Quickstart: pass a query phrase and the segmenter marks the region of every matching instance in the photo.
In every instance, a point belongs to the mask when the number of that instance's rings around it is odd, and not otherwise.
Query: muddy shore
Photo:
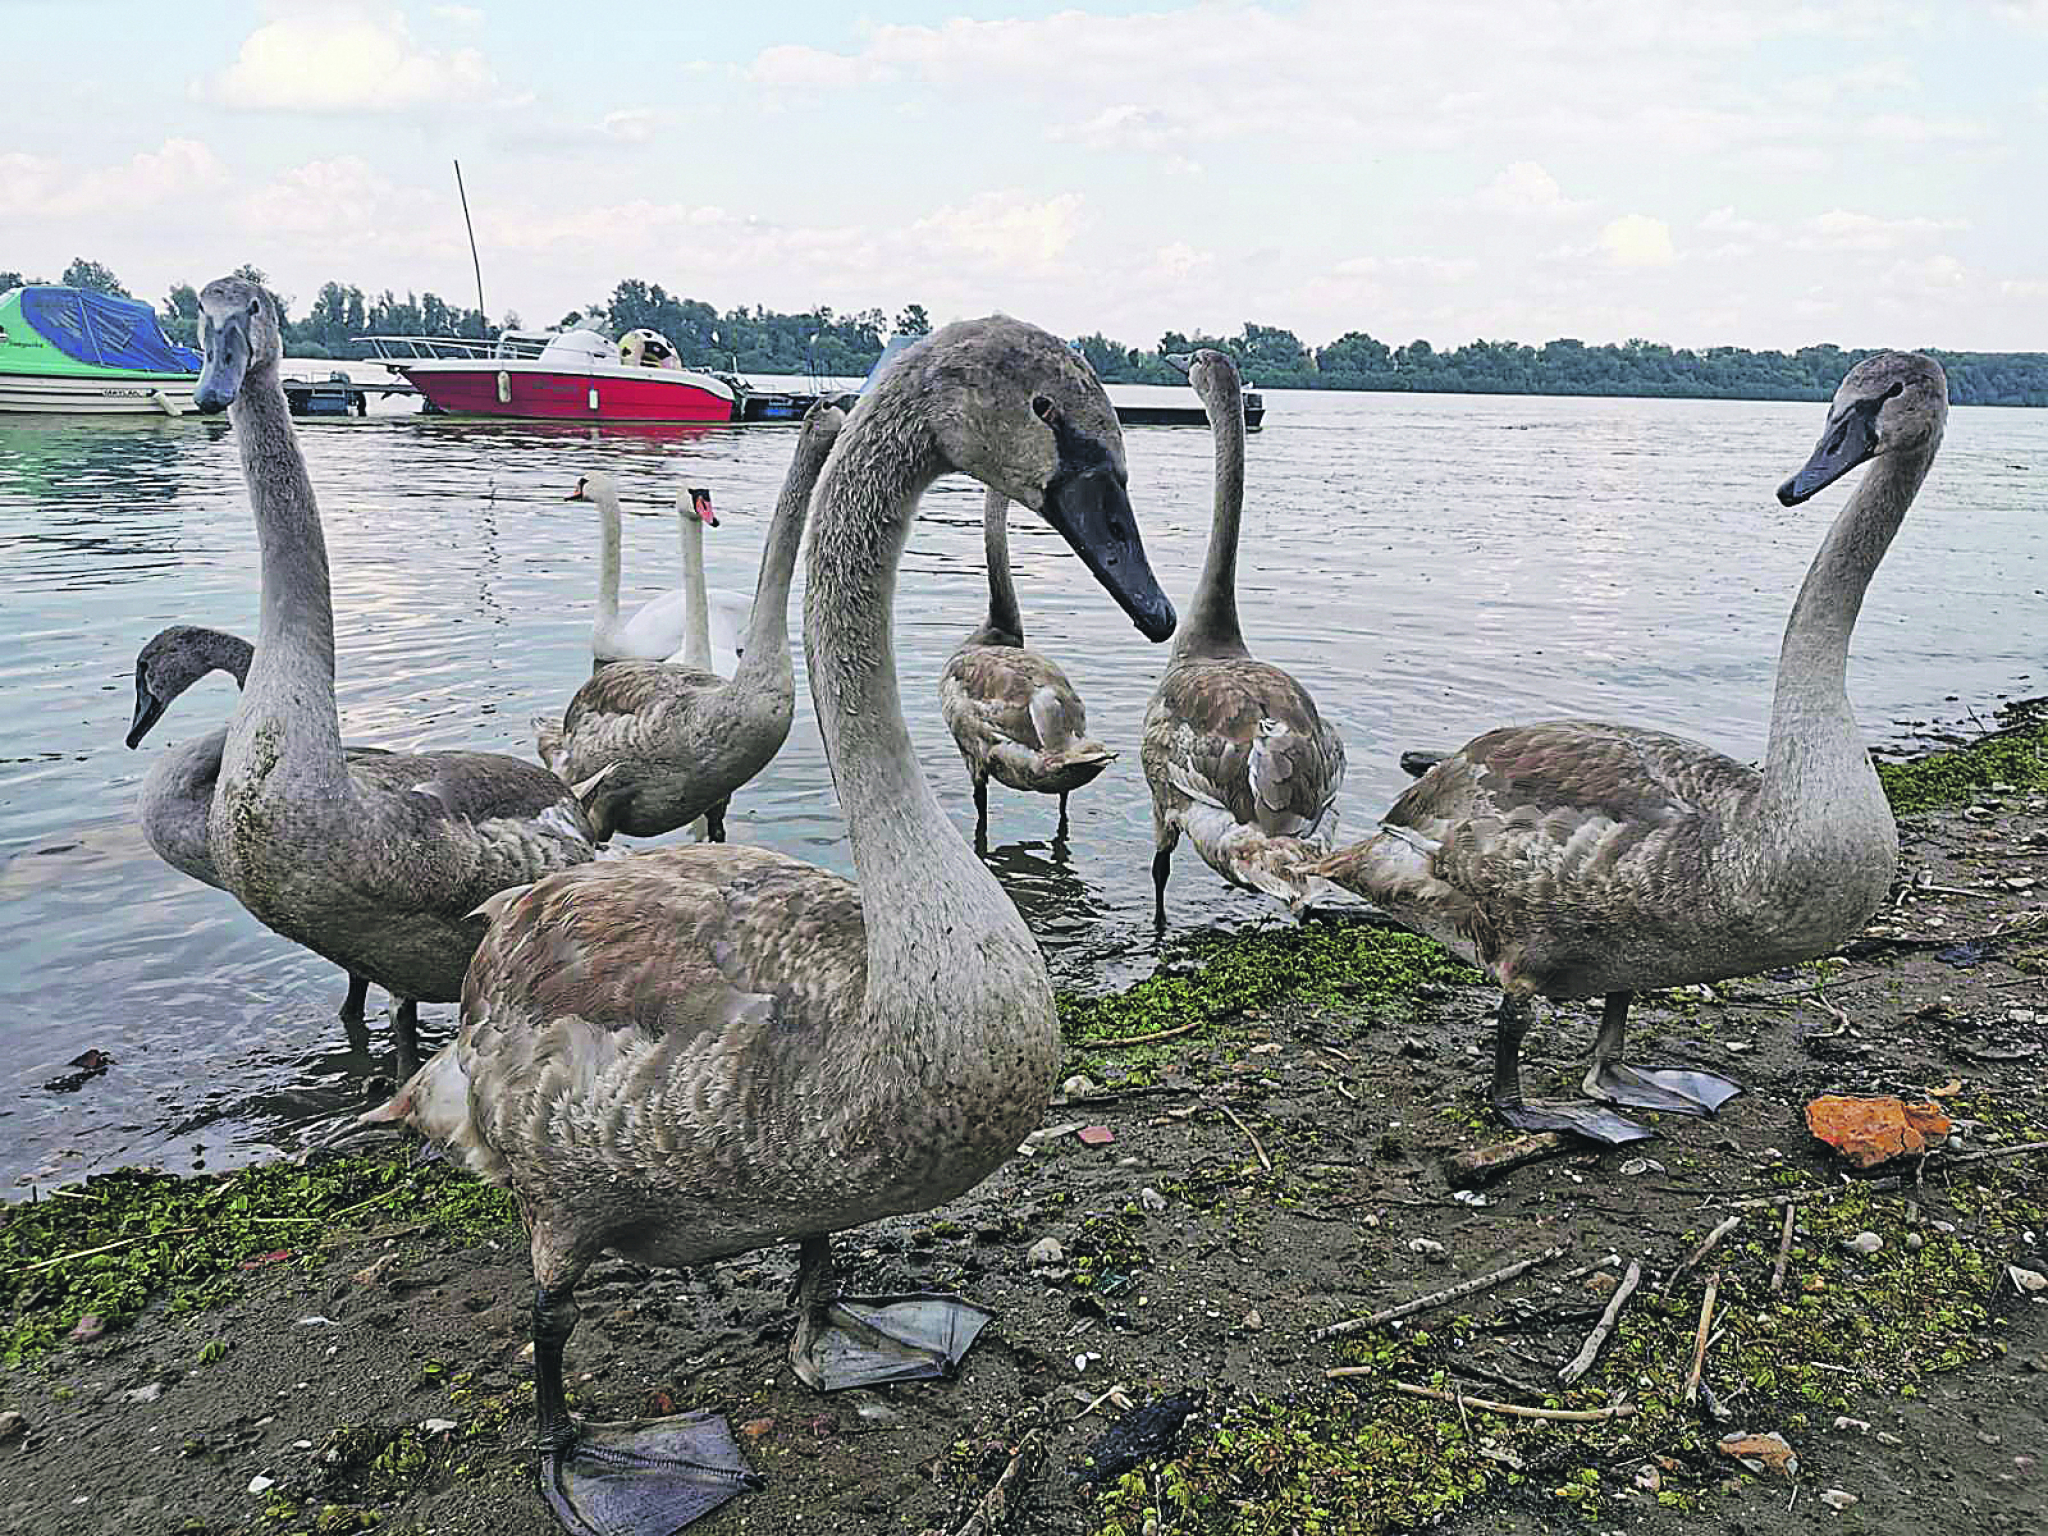
[[[772,1252],[679,1274],[602,1261],[586,1282],[568,1360],[577,1411],[610,1420],[705,1406],[726,1414],[767,1485],[690,1528],[707,1536],[786,1531],[1318,1535],[1436,1526],[1447,1531],[1687,1530],[2038,1532],[2048,1527],[2048,1292],[2026,1293],[2024,1273],[2048,1273],[2048,1152],[2013,1150],[2048,1139],[2048,738],[2037,715],[1982,744],[1887,771],[1904,845],[1892,903],[1844,954],[1787,972],[1639,999],[1631,1041],[1640,1060],[1691,1059],[1747,1085],[1713,1121],[1662,1120],[1656,1142],[1552,1156],[1454,1193],[1440,1160],[1506,1139],[1484,1100],[1493,994],[1431,944],[1354,917],[1184,939],[1127,992],[1062,1002],[1073,1088],[1023,1155],[959,1202],[847,1238],[847,1283],[863,1291],[957,1289],[999,1314],[955,1381],[816,1397],[796,1383],[785,1360],[793,1253]],[[530,1270],[509,1200],[409,1151],[192,1179],[118,1172],[0,1211],[0,1513],[7,1532],[553,1531],[531,1484]],[[1926,1157],[1855,1175],[1807,1133],[1804,1105],[1830,1091],[1934,1098],[1960,1133]],[[1551,1007],[1525,1057],[1530,1092],[1575,1092],[1595,1014]],[[1128,1470],[1076,1477],[1124,1410],[1178,1397],[1186,1422]],[[1333,1340],[1310,1333],[1556,1250],[1508,1282]],[[1642,1278],[1595,1365],[1569,1389],[1557,1381],[1633,1262]],[[1782,1434],[1797,1471],[1749,1470],[1716,1445],[1732,1431]],[[1715,1292],[1697,1402],[1685,1394],[1708,1287]],[[1580,1415],[1566,1420],[1506,1417],[1471,1398]],[[1781,1286],[1774,1284],[1786,1199],[1797,1202]],[[1681,1264],[1730,1215],[1740,1219],[1696,1267]]]

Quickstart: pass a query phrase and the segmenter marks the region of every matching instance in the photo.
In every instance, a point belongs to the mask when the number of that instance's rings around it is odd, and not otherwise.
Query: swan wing
[[[1196,800],[1225,807],[1237,823],[1257,826],[1270,835],[1308,837],[1323,827],[1343,781],[1344,753],[1341,739],[1321,718],[1305,689],[1283,670],[1248,658],[1180,663],[1168,670],[1148,713],[1145,753],[1147,775],[1156,787],[1163,783]],[[1263,726],[1269,743],[1259,762],[1259,782],[1254,784],[1253,759]]]

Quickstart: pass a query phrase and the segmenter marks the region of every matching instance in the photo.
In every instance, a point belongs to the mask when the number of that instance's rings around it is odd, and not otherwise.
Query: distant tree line
[[[1728,347],[1675,348],[1636,337],[1618,345],[1556,339],[1539,346],[1479,340],[1445,352],[1420,339],[1395,348],[1358,330],[1311,349],[1286,329],[1247,322],[1234,338],[1167,332],[1154,350],[1140,350],[1092,333],[1074,342],[1105,382],[1179,384],[1181,377],[1164,356],[1208,346],[1231,354],[1248,381],[1266,387],[1426,392],[1815,400],[1828,398],[1845,372],[1869,352],[1822,344],[1789,353]],[[685,365],[764,373],[859,377],[869,369],[891,334],[918,335],[932,329],[924,307],[910,303],[892,320],[878,307],[840,315],[825,306],[793,314],[745,306],[725,311],[635,278],[619,281],[609,297],[563,317],[559,324],[593,323],[616,334],[637,326],[655,329],[675,343]],[[449,303],[432,293],[368,295],[358,286],[327,282],[302,317],[290,317],[290,301],[279,295],[289,353],[304,357],[358,358],[370,355],[367,335],[408,334],[487,339],[499,333],[480,310]],[[1931,352],[1946,370],[1954,403],[2048,406],[2048,353]],[[172,339],[196,343],[198,292],[182,282],[166,298],[159,312]],[[63,284],[128,296],[111,269],[81,257],[64,269]],[[0,271],[0,291],[23,283],[21,273]],[[260,270],[244,266],[239,274],[264,282]],[[507,313],[503,328],[518,329],[519,318]]]

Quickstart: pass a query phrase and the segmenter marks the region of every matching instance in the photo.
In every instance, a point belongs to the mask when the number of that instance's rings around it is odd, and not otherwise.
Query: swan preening
[[[207,826],[207,844],[221,884],[266,926],[383,987],[401,1002],[394,1024],[402,1067],[409,1072],[418,1057],[413,1008],[418,1001],[454,1001],[483,928],[477,906],[495,892],[592,858],[597,841],[576,796],[546,769],[505,755],[457,751],[404,755],[403,783],[350,762],[342,746],[335,698],[335,642],[327,554],[319,516],[279,379],[280,340],[276,308],[259,287],[238,277],[210,283],[200,296],[205,361],[194,394],[201,413],[229,412],[255,514],[261,565],[260,630],[237,708],[227,729]]]
[[[1896,827],[1846,694],[1847,649],[1866,589],[1939,449],[1947,413],[1947,384],[1938,363],[1918,354],[1882,353],[1860,362],[1840,384],[1815,453],[1777,492],[1787,506],[1802,502],[1868,459],[1873,465],[1836,518],[1810,568],[1784,633],[1764,767],[1759,771],[1696,742],[1637,727],[1566,720],[1490,731],[1431,767],[1386,813],[1376,834],[1312,867],[1492,973],[1502,986],[1492,1094],[1503,1117],[1518,1127],[1567,1129],[1613,1144],[1651,1133],[1597,1104],[1531,1104],[1519,1092],[1519,1050],[1537,997],[1606,999],[1585,1091],[1628,1108],[1709,1113],[1737,1089],[1715,1074],[1683,1069],[1635,1070],[1619,1060],[1633,993],[1748,974],[1828,954],[1859,931],[1885,897],[1897,862]]]
[[[1184,832],[1207,863],[1232,884],[1274,895],[1298,912],[1318,895],[1322,882],[1301,872],[1304,863],[1326,849],[1335,825],[1334,802],[1343,780],[1345,753],[1340,735],[1321,718],[1309,693],[1290,673],[1251,657],[1239,623],[1235,581],[1244,489],[1244,403],[1237,368],[1226,354],[1206,349],[1168,359],[1184,370],[1205,404],[1215,441],[1214,503],[1208,551],[1190,610],[1147,711],[1141,754],[1153,805],[1155,923],[1165,925],[1165,892],[1173,851]]]
[[[725,840],[724,814],[732,794],[768,765],[788,737],[793,715],[794,679],[787,629],[787,601],[811,492],[844,417],[835,406],[819,403],[806,416],[770,528],[742,657],[729,682],[698,665],[628,660],[602,668],[577,691],[561,720],[535,719],[539,755],[558,776],[576,787],[598,836],[657,836],[704,817],[711,841]]]
[[[594,660],[671,660],[728,678],[736,671],[749,621],[751,598],[727,589],[707,589],[703,554],[704,528],[719,526],[709,489],[689,486],[678,492],[676,509],[681,538],[683,585],[646,602],[630,616],[620,617],[622,511],[615,480],[609,473],[591,472],[580,476],[567,500],[589,502],[598,508],[600,529],[600,578],[598,610],[591,637]]]
[[[685,1266],[779,1242],[800,1244],[799,1323],[790,1358],[801,1379],[821,1388],[947,1372],[986,1316],[952,1297],[834,1298],[831,1235],[891,1214],[928,1209],[972,1187],[1010,1155],[1046,1109],[1061,1054],[1051,988],[1036,942],[1006,894],[953,829],[919,767],[901,710],[891,633],[896,571],[924,489],[941,473],[959,469],[1046,517],[1151,639],[1171,633],[1174,612],[1151,575],[1126,494],[1123,446],[1113,411],[1089,367],[1045,331],[997,317],[945,327],[903,353],[842,430],[814,494],[804,620],[809,681],[858,872],[853,883],[772,851],[711,845],[676,847],[560,874],[494,899],[491,929],[468,976],[460,1034],[376,1117],[408,1120],[517,1192],[531,1229],[543,1494],[569,1530],[663,1532],[733,1493],[742,1474],[724,1423],[697,1417],[618,1426],[576,1425],[563,1403],[562,1358],[581,1272],[606,1247],[640,1261]]]
[[[1117,755],[1087,734],[1086,708],[1062,670],[1048,658],[1024,646],[1022,622],[1008,561],[1007,528],[1009,497],[991,488],[985,499],[984,534],[989,600],[985,622],[962,643],[945,665],[940,682],[941,712],[971,776],[977,815],[977,842],[985,842],[987,831],[987,785],[990,777],[1019,791],[1057,794],[1061,827],[1067,822],[1067,794],[1095,779]]]

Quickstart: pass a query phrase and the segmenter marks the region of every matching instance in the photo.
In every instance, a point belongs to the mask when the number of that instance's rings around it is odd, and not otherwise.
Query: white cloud
[[[1630,213],[1614,220],[1603,228],[1599,237],[1600,245],[1613,265],[1621,267],[1647,267],[1668,265],[1677,259],[1669,225],[1665,222],[1639,213]]]
[[[1801,227],[1801,235],[1791,243],[1800,249],[1830,249],[1879,252],[1964,229],[1968,226],[1961,220],[1940,220],[1917,217],[1890,219],[1838,208],[1807,219]]]
[[[1882,284],[1887,289],[1907,293],[1929,294],[1945,290],[1961,290],[1969,284],[1968,273],[1962,262],[1952,255],[1937,254],[1928,257],[1898,260],[1889,267],[1882,278]]]
[[[487,16],[481,7],[456,4],[445,4],[433,7],[431,14],[436,18],[458,26],[473,28],[483,26]]]
[[[1037,201],[1013,191],[983,193],[960,205],[943,208],[915,222],[912,233],[930,237],[960,254],[993,267],[1026,272],[1048,268],[1066,254],[1080,230],[1083,198],[1070,192]]]
[[[500,90],[496,77],[478,49],[461,48],[446,52],[423,48],[415,41],[401,11],[373,12],[340,4],[332,9],[292,10],[258,27],[245,39],[234,62],[217,77],[196,87],[198,94],[233,109],[309,113],[380,113],[461,105],[491,99]]]
[[[1532,161],[1517,161],[1504,169],[1486,186],[1471,194],[1470,205],[1485,210],[1523,217],[1554,218],[1571,215],[1589,206],[1586,202],[1567,199],[1555,178],[1539,164]]]
[[[135,154],[126,164],[111,167],[78,169],[47,158],[19,152],[0,153],[0,206],[18,214],[31,209],[38,218],[76,219],[149,207],[220,185],[227,172],[209,147],[194,139],[170,138],[156,151]]]

